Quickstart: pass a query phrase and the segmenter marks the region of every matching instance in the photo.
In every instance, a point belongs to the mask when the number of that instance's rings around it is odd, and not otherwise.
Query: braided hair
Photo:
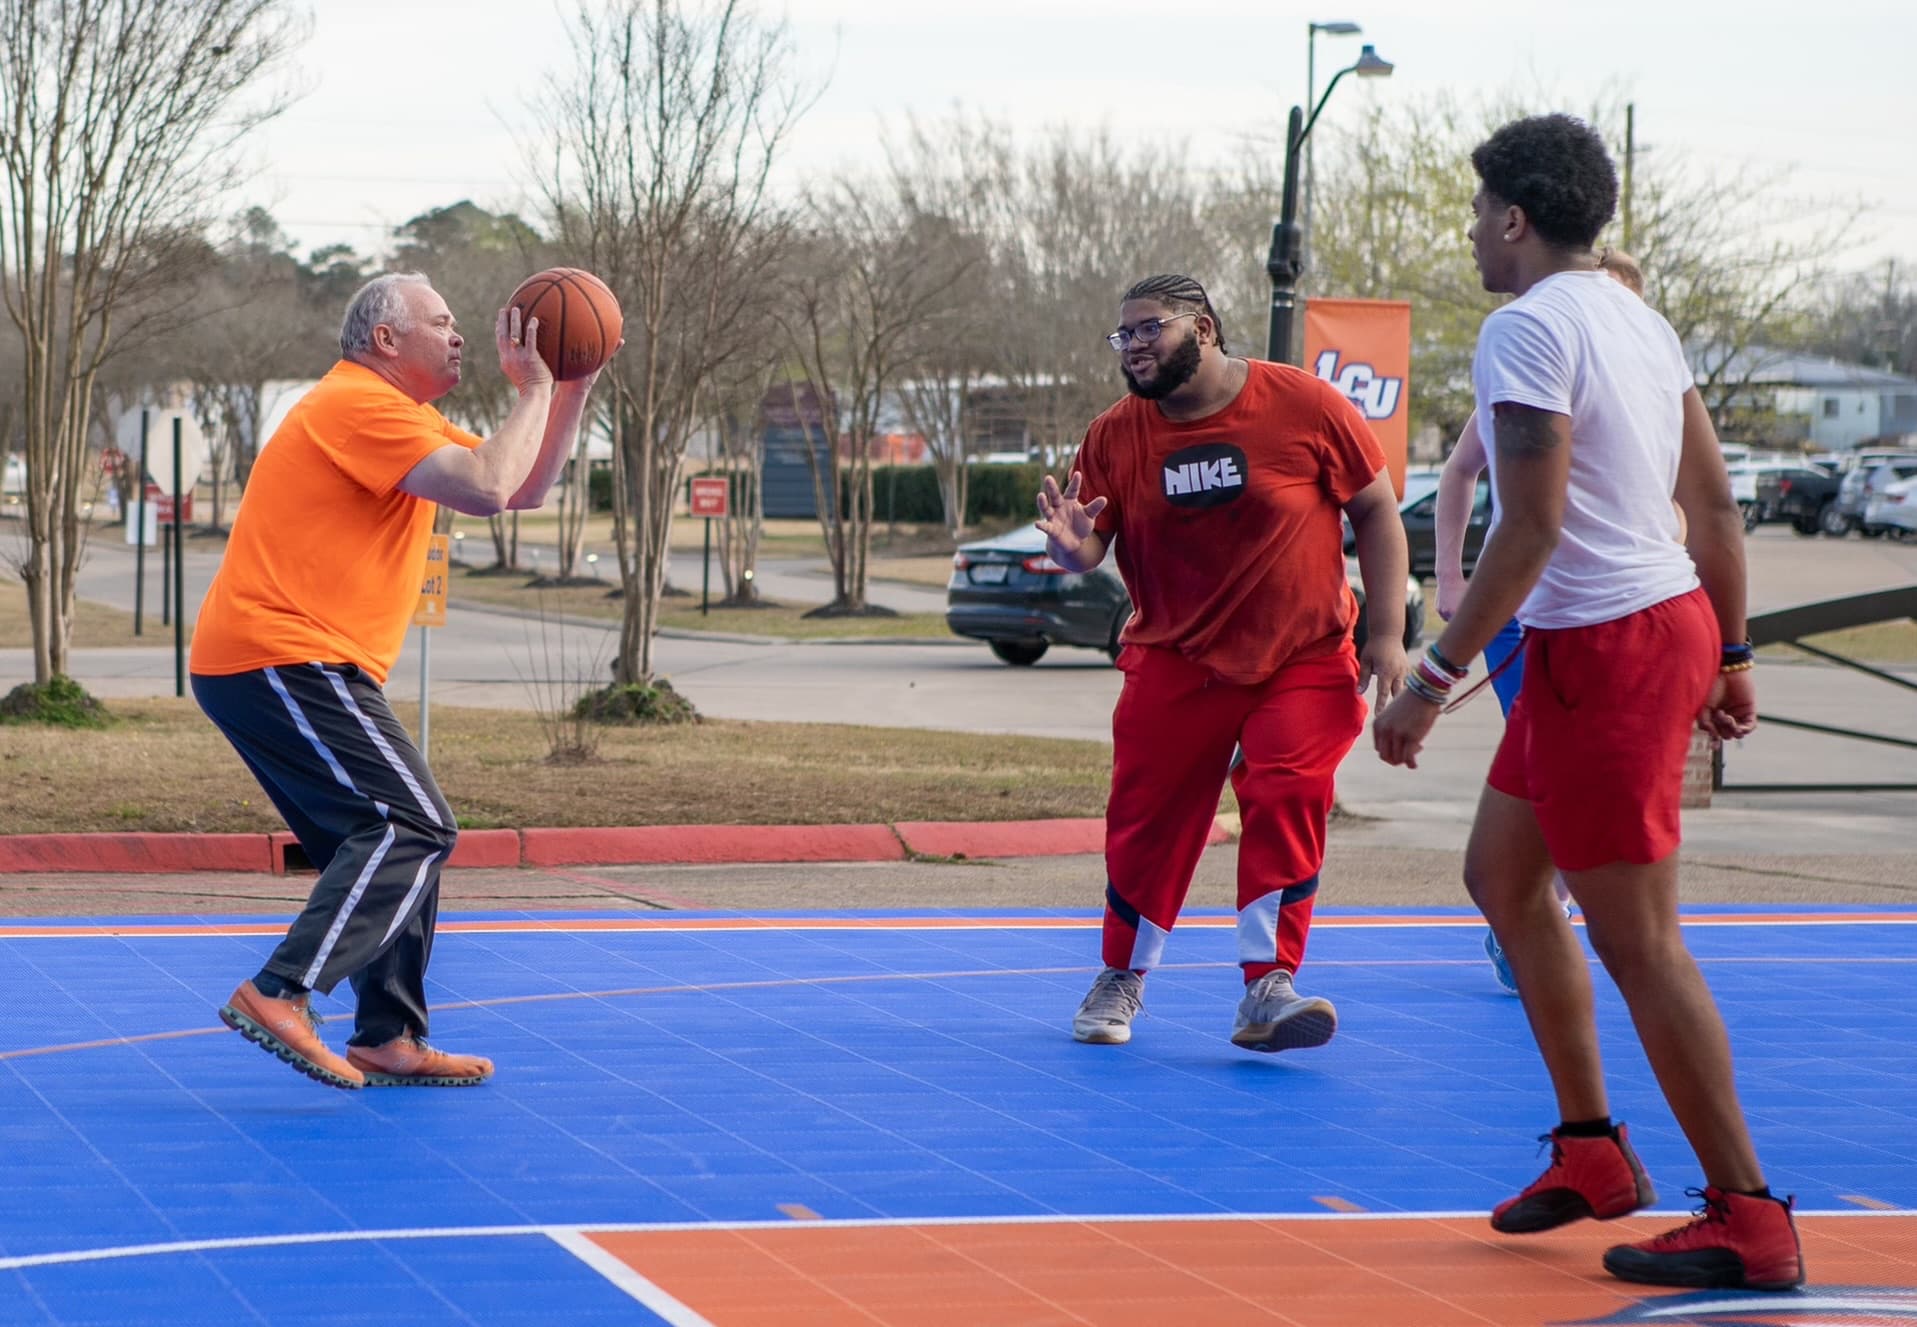
[[[1160,274],[1147,277],[1135,283],[1124,292],[1120,303],[1140,299],[1153,300],[1183,312],[1188,310],[1199,313],[1210,319],[1216,332],[1220,353],[1228,353],[1222,323],[1201,283],[1189,276],[1178,274]]]

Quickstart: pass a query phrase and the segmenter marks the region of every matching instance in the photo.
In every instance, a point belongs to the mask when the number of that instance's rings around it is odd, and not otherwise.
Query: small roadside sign
[[[446,621],[447,579],[450,540],[448,534],[436,533],[430,536],[418,603],[412,618],[412,625],[423,627],[438,627]]]
[[[710,478],[695,477],[690,480],[690,515],[699,518],[722,518],[727,516],[729,511],[729,481],[724,477]]]
[[[157,521],[163,525],[171,525],[175,518],[175,499],[172,495],[161,493],[152,499],[157,510]],[[185,493],[178,498],[179,519],[182,524],[189,523],[193,520],[193,494]]]

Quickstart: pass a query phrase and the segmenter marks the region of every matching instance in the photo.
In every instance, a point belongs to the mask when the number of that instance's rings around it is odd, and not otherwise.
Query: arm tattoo
[[[1538,458],[1559,446],[1563,440],[1560,426],[1568,417],[1553,412],[1509,403],[1499,403],[1494,408],[1494,427],[1496,447],[1500,457],[1520,460]]]

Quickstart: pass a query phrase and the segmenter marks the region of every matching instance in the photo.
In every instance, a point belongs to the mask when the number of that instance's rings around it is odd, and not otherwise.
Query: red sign
[[[1332,384],[1356,406],[1367,421],[1384,452],[1396,490],[1402,497],[1407,456],[1408,429],[1406,391],[1410,367],[1411,305],[1405,302],[1314,298],[1307,303],[1304,336],[1304,367]]]
[[[727,479],[721,478],[691,478],[690,483],[690,514],[695,517],[715,518],[727,516],[729,511],[729,483]]]
[[[149,506],[156,510],[155,518],[160,525],[171,524],[174,518],[174,499],[164,491],[158,483],[150,481],[144,485],[144,497]],[[188,524],[193,518],[193,494],[189,492],[182,496],[180,504],[180,521]]]

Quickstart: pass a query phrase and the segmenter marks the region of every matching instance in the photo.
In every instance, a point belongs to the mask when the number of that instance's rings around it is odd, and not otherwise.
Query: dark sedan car
[[[1435,576],[1436,547],[1435,538],[1436,490],[1432,489],[1420,491],[1413,489],[1399,507],[1400,518],[1405,530],[1412,577],[1422,579]],[[1473,508],[1463,541],[1462,569],[1467,575],[1473,570],[1490,527],[1493,512],[1489,480],[1481,476],[1477,485]],[[1353,538],[1347,526],[1344,547],[1348,555],[1354,552]]]
[[[1110,557],[1089,573],[1070,573],[1045,554],[1045,537],[1029,524],[994,538],[963,545],[957,550],[948,589],[946,620],[953,633],[986,641],[998,659],[1013,665],[1033,665],[1055,644],[1099,649],[1116,658],[1119,634],[1131,613],[1131,601]],[[1407,585],[1407,650],[1421,639],[1425,610],[1422,590],[1414,578]],[[1362,609],[1365,594],[1355,567],[1348,569],[1348,579]],[[1361,647],[1366,625],[1361,611],[1356,634]]]

